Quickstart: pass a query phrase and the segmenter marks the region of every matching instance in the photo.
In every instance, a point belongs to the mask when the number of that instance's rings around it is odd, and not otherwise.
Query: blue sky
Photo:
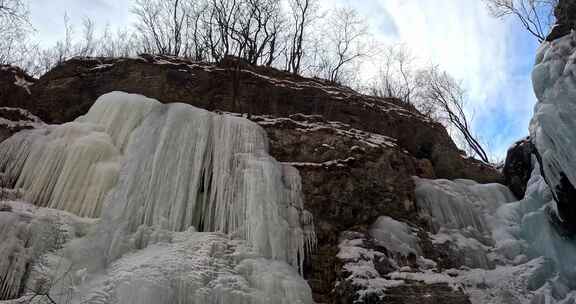
[[[378,39],[387,43],[403,43],[410,48],[421,64],[434,63],[438,64],[462,82],[468,92],[469,101],[467,110],[474,118],[474,131],[488,143],[493,154],[503,158],[508,147],[516,140],[527,135],[528,125],[535,102],[530,79],[530,72],[538,43],[514,20],[498,20],[489,15],[481,0],[320,0],[322,9],[329,9],[337,6],[348,5],[355,7],[370,25],[370,30]],[[131,0],[31,0],[30,5],[33,24],[37,30],[37,38],[48,46],[63,36],[63,16],[65,12],[69,15],[73,24],[79,25],[83,16],[91,17],[100,28],[108,23],[113,27],[127,27],[135,21],[130,13]],[[365,67],[365,73],[370,74],[369,67]]]

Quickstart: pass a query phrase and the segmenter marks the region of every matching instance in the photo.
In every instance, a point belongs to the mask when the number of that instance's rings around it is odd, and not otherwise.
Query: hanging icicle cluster
[[[184,104],[163,104],[142,96],[118,92],[113,92],[100,97],[87,114],[70,123],[20,133],[0,145],[0,168],[3,172],[3,183],[22,189],[27,200],[37,205],[64,210],[86,217],[100,217],[104,208],[119,208],[114,216],[120,218],[126,236],[133,234],[142,226],[153,227],[170,231],[183,231],[192,226],[197,230],[222,232],[248,241],[262,256],[285,261],[301,270],[305,249],[313,247],[315,238],[310,215],[303,210],[299,175],[296,169],[280,164],[267,154],[267,139],[264,130],[257,125],[243,118],[219,115]],[[123,242],[120,238],[111,245],[110,251],[121,254],[124,249],[115,248],[114,244]]]

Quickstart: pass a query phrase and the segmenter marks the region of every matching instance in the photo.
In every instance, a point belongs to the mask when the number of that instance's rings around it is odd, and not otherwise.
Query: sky
[[[530,76],[532,66],[538,44],[536,40],[522,29],[518,22],[512,19],[503,20],[493,18],[488,12],[481,0],[320,0],[322,10],[347,5],[356,8],[369,24],[371,33],[380,40],[389,43],[404,43],[422,64],[435,63],[461,81],[468,94],[467,111],[473,119],[473,131],[486,143],[495,159],[503,159],[509,146],[519,139],[528,135],[528,126],[536,100],[533,93]],[[63,17],[65,13],[70,17],[71,23],[79,29],[83,17],[91,17],[100,29],[108,24],[113,28],[125,28],[134,23],[134,17],[130,14],[131,0],[30,0],[32,23],[37,30],[36,37],[47,46],[64,37]],[[364,72],[369,73],[369,66]]]

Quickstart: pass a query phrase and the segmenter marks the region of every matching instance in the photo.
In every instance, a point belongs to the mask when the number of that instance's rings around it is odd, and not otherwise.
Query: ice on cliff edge
[[[1,224],[2,233],[15,241],[0,243],[1,250],[21,254],[34,267],[0,268],[12,278],[9,282],[0,278],[5,295],[23,294],[40,282],[51,282],[51,295],[63,301],[74,303],[312,303],[310,288],[299,274],[306,251],[314,246],[315,238],[311,215],[303,209],[300,179],[297,169],[276,162],[268,153],[266,134],[259,126],[243,118],[219,115],[184,104],[162,104],[155,100],[132,94],[113,92],[100,97],[87,114],[69,123],[21,132],[0,144],[0,165],[2,185],[16,188],[23,195],[21,204],[34,203],[27,215],[17,210],[0,214],[11,222],[18,221],[22,231]],[[71,217],[68,212],[84,217],[99,218],[84,237],[69,232],[61,249],[38,257],[36,250],[28,247],[30,238],[42,229],[30,226],[34,218],[45,218],[43,210],[63,209],[54,218]],[[0,259],[0,267],[7,264],[3,255]]]

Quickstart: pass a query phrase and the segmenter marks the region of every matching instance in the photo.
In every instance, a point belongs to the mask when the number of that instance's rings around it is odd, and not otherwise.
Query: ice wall
[[[87,114],[68,124],[19,133],[0,145],[0,166],[3,184],[21,189],[26,200],[37,205],[66,210],[82,216],[101,217],[90,235],[67,243],[55,259],[61,261],[52,266],[55,273],[62,272],[61,264],[72,269],[68,283],[74,286],[73,302],[84,303],[83,297],[95,294],[106,298],[109,303],[311,303],[310,289],[299,275],[305,255],[316,243],[311,215],[303,209],[300,179],[297,169],[279,163],[267,154],[267,135],[259,126],[243,118],[219,115],[184,104],[165,104],[137,95],[114,92],[101,96]],[[63,294],[70,286],[54,286],[55,294]],[[36,280],[33,270],[30,282]]]
[[[574,76],[576,72],[576,33],[572,33],[551,42],[544,42],[538,50],[535,66],[532,75],[534,89],[538,102],[535,107],[535,112],[530,125],[530,131],[531,137],[539,153],[545,178],[553,191],[558,202],[558,209],[560,217],[566,222],[572,222],[572,225],[576,225],[576,207],[572,201],[576,193],[572,185],[576,185],[576,151],[574,143],[576,143],[576,118],[576,80]]]
[[[470,180],[456,180],[452,181],[442,179],[434,180],[415,178],[417,203],[422,217],[427,220],[431,229],[435,233],[434,242],[442,244],[447,243],[457,252],[462,255],[466,266],[488,269],[495,265],[490,255],[490,248],[493,244],[492,233],[492,228],[495,224],[495,218],[498,208],[507,203],[515,201],[515,197],[506,186],[498,184],[480,184]]]

